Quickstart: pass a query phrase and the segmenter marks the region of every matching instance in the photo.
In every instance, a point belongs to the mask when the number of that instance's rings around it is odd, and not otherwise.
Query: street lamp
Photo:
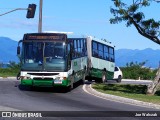
[[[42,33],[42,10],[43,0],[40,0],[39,9],[39,20],[38,29],[38,33]]]

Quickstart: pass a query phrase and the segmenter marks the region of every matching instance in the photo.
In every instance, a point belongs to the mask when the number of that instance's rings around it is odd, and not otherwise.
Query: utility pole
[[[42,10],[43,0],[40,0],[39,7],[39,20],[38,29],[38,33],[42,33]]]

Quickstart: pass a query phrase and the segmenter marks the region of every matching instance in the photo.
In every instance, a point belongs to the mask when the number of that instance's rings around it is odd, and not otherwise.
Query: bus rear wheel
[[[71,82],[69,88],[71,91],[74,87],[74,72],[73,72],[70,78]]]
[[[105,83],[107,80],[106,72],[104,70],[102,73],[102,83]]]
[[[83,74],[82,77],[82,84],[85,84],[85,80],[87,72],[85,67],[84,70],[82,74]]]

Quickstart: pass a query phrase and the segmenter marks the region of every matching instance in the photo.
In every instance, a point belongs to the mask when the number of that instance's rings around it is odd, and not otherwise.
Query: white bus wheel
[[[87,72],[85,68],[84,67],[84,72],[81,74],[83,74],[82,77],[82,82],[84,85],[85,81],[85,80]]]
[[[73,89],[74,87],[74,74],[71,74],[73,75],[69,78],[71,79],[70,89]]]
[[[106,77],[106,72],[103,72],[102,75],[102,83],[105,83],[107,78]]]

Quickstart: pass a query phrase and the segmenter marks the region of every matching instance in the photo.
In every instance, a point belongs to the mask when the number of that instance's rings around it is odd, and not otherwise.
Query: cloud
[[[20,25],[29,27],[33,26],[37,26],[37,23],[36,22],[26,21],[21,21],[17,23],[21,24]]]

